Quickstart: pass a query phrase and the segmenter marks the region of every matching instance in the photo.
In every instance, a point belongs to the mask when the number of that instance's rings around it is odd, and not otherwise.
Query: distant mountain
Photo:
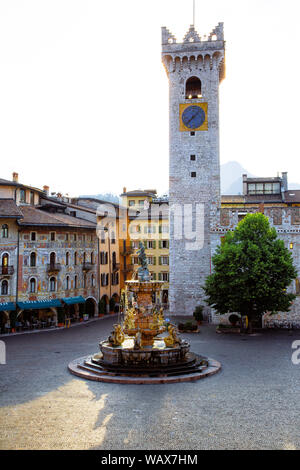
[[[220,171],[221,175],[221,194],[228,195],[235,195],[243,193],[242,180],[242,175],[246,173],[248,177],[255,177],[250,173],[237,162],[235,161],[231,161],[221,165]]]
[[[253,177],[258,176],[252,174],[246,169],[240,165],[237,161],[229,161],[228,163],[222,164],[220,168],[221,178],[221,195],[237,195],[243,193],[242,180],[242,175],[246,173],[248,177]],[[98,199],[105,201],[116,203],[121,202],[117,194],[111,193],[100,193],[96,195],[83,195],[80,197],[90,197]],[[289,190],[293,190],[300,189],[300,183],[288,183]]]
[[[117,203],[117,205],[120,201],[119,197],[115,194],[111,193],[99,193],[101,194],[93,195],[82,195],[78,197],[86,197],[98,199],[104,201],[115,203]]]
[[[288,189],[291,190],[299,190],[300,188],[300,184],[296,183],[288,183]]]

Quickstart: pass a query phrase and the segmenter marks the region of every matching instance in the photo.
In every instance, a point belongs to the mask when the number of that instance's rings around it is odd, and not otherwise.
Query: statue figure
[[[135,329],[135,309],[133,308],[127,310],[124,322],[124,327],[129,330],[134,329]]]
[[[158,315],[158,321],[160,326],[163,326],[164,322],[164,317],[163,308],[161,308]]]
[[[154,311],[153,315],[152,316],[152,322],[150,324],[150,329],[159,329],[159,327],[158,314]]]
[[[176,327],[173,325],[169,325],[168,330],[169,336],[165,337],[164,340],[166,347],[171,347],[175,345],[176,344],[181,344],[182,340],[181,339],[177,334]]]
[[[117,346],[121,345],[124,341],[125,337],[121,326],[122,325],[116,324],[114,326],[114,332],[113,330],[111,336],[109,336],[109,341],[112,345],[113,346]]]
[[[134,343],[134,349],[140,349],[141,347],[141,333],[142,332],[138,331],[135,336]]]
[[[138,269],[138,277],[139,281],[150,281],[150,274],[148,268],[147,259],[146,257],[144,244],[140,241],[139,244],[139,248],[137,252],[139,260],[140,267]]]

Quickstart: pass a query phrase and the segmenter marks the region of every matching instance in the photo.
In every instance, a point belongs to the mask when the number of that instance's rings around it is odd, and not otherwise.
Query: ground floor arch
[[[99,305],[99,313],[101,314],[105,314],[109,313],[109,299],[107,295],[103,295],[100,300]]]
[[[91,297],[89,297],[86,299],[85,308],[85,313],[89,315],[89,317],[97,316],[98,310],[98,304],[95,298]]]
[[[49,327],[56,326],[58,318],[57,308],[53,307],[38,309],[22,309],[17,312],[15,319],[15,324],[17,328],[21,327],[21,329],[28,330],[35,328],[45,328]]]
[[[120,296],[116,293],[114,293],[111,298],[110,303],[110,311],[113,312],[117,313],[119,312],[120,302]]]
[[[1,334],[4,334],[5,332],[5,326],[9,320],[9,312],[4,311],[0,311],[0,330]]]

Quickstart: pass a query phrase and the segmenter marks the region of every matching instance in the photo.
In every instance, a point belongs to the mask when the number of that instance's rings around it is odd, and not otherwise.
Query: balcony
[[[82,270],[84,271],[88,271],[93,269],[95,265],[92,263],[88,262],[84,262],[82,266]]]
[[[119,270],[120,268],[120,263],[113,263],[112,266],[112,271],[115,272]]]
[[[47,264],[47,269],[48,273],[56,273],[60,271],[61,269],[61,264],[59,263],[49,263],[51,264]]]
[[[126,248],[121,250],[120,254],[121,256],[125,256],[133,254],[135,250],[131,247],[126,247]]]
[[[0,266],[0,275],[4,275],[9,276],[14,274],[14,266]]]
[[[122,268],[122,272],[126,273],[131,272],[133,271],[134,267],[133,265],[128,265]]]

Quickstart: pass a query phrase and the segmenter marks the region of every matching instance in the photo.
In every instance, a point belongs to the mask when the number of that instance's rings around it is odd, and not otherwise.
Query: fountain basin
[[[102,354],[101,363],[105,364],[122,365],[150,365],[154,366],[159,365],[165,365],[174,364],[180,362],[184,362],[189,351],[190,347],[189,343],[183,342],[172,347],[166,347],[164,341],[160,339],[152,339],[154,345],[142,347],[138,349],[134,349],[134,340],[131,338],[126,338],[124,342],[121,346],[114,347],[106,340],[99,343],[100,350]],[[154,332],[156,330],[148,330]]]

